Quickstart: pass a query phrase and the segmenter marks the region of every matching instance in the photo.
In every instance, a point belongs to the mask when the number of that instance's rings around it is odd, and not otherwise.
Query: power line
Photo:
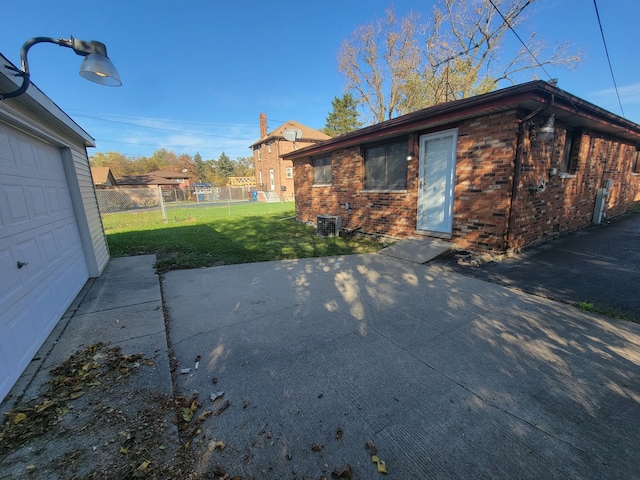
[[[508,27],[513,33],[520,42],[531,56],[539,67],[543,70],[550,79],[552,79],[551,75],[547,71],[544,67],[538,60],[534,54],[511,25],[505,17],[494,3],[493,0],[489,0],[489,1],[493,7],[503,20]]]
[[[599,13],[596,0],[594,0],[594,6],[601,35],[605,51],[608,64],[617,98],[623,118],[625,116],[620,97],[613,70],[607,46]]]
[[[205,133],[195,132],[186,130],[182,130],[172,129],[154,126],[142,125],[138,123],[114,120],[110,120],[94,116],[87,115],[75,114],[75,117],[85,118],[111,123],[128,125],[135,126],[139,128],[146,128],[151,129],[171,132],[185,134],[218,138],[222,138],[236,140],[242,140],[251,141],[251,140],[235,136],[235,137],[228,136],[216,135]]]

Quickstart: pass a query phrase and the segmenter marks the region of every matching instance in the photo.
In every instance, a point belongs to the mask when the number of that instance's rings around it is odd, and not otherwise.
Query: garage
[[[0,395],[3,400],[89,278],[99,276],[108,261],[108,253],[91,178],[86,147],[93,146],[93,139],[77,125],[40,91],[32,85],[27,93],[17,98],[0,102],[0,273]]]

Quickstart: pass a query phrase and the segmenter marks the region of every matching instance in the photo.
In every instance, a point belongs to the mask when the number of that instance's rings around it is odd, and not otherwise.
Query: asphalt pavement
[[[587,302],[603,310],[621,314],[625,317],[640,321],[640,212],[616,217],[597,226],[591,226],[556,238],[501,261],[485,263],[478,266],[459,266],[454,257],[441,258],[433,262],[451,271],[537,295],[571,304]]]

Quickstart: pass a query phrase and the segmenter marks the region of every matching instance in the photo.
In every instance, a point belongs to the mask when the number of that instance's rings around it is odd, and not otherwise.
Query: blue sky
[[[30,37],[41,36],[102,40],[123,81],[122,88],[105,87],[85,81],[77,74],[82,58],[53,44],[36,45],[28,52],[32,81],[96,140],[97,146],[88,153],[114,151],[129,155],[149,155],[159,148],[167,148],[178,154],[199,152],[204,159],[217,159],[223,151],[232,158],[251,155],[248,146],[259,138],[258,118],[261,111],[267,114],[269,131],[292,119],[314,128],[323,128],[333,97],[343,95],[344,81],[337,69],[337,54],[340,44],[358,26],[383,16],[386,7],[392,5],[400,16],[412,10],[427,18],[434,1],[382,0],[267,1],[249,0],[223,1],[114,0],[99,2],[88,0],[22,0],[12,4],[0,30],[0,52],[17,66],[21,45]],[[532,30],[550,45],[567,40],[584,50],[584,58],[575,71],[547,69],[550,76],[559,79],[558,87],[620,115],[620,111],[599,30],[593,0],[538,0],[528,11],[528,21],[516,30],[524,40]],[[640,70],[638,58],[640,2],[636,0],[597,1],[625,117],[640,124]],[[524,74],[518,81],[530,81],[532,73],[547,81],[547,73],[541,70]],[[520,45],[510,32],[506,40],[514,49]]]

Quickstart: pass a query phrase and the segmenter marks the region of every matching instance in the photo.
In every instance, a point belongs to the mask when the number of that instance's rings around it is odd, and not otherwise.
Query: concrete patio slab
[[[387,478],[634,478],[637,474],[636,446],[640,437],[635,427],[640,419],[640,325],[593,316],[567,306],[429,266],[374,254],[218,267],[166,273],[163,284],[173,350],[182,367],[193,367],[196,355],[202,356],[198,369],[177,377],[177,388],[187,396],[198,390],[204,410],[216,411],[226,399],[231,406],[201,423],[202,435],[189,446],[199,472],[208,474],[217,469],[242,478],[331,478],[331,471],[349,463],[354,479],[381,478],[364,444],[372,440],[389,472]],[[210,402],[209,392],[223,390],[223,398]],[[225,450],[212,449],[213,441],[224,441]]]
[[[429,237],[415,237],[401,240],[394,244],[379,251],[378,253],[392,257],[417,263],[425,263],[438,257],[451,249],[451,244],[443,240]]]

